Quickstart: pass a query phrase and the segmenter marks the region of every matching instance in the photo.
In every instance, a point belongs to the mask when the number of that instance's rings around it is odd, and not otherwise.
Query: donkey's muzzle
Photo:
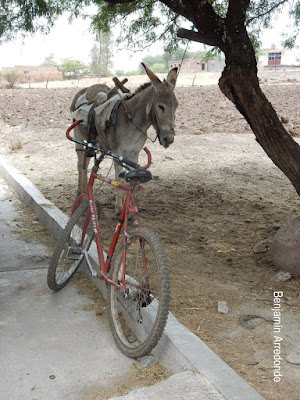
[[[161,145],[166,148],[168,148],[174,141],[174,137],[175,133],[174,131],[168,132],[161,132],[159,136],[159,140]]]

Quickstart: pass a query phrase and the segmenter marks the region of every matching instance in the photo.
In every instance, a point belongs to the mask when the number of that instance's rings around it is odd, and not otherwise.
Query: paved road
[[[37,242],[30,244],[24,242],[13,232],[16,228],[18,213],[15,206],[19,201],[8,189],[4,181],[0,179],[0,350],[0,398],[4,400],[77,400],[93,393],[97,393],[110,388],[119,381],[128,377],[133,361],[122,355],[117,349],[112,339],[108,323],[105,317],[96,318],[94,312],[84,311],[82,307],[90,302],[86,297],[78,294],[72,282],[59,293],[51,293],[46,284],[47,266],[40,256],[45,250],[44,246]]]

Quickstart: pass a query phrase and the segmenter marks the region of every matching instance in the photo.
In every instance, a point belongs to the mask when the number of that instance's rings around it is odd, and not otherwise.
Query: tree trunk
[[[287,132],[284,128],[271,104],[260,89],[257,74],[256,60],[252,44],[243,25],[232,24],[232,20],[226,27],[227,38],[226,36],[224,51],[226,59],[226,65],[219,82],[219,86],[224,95],[232,101],[240,112],[246,119],[255,135],[258,142],[277,167],[286,175],[300,196],[300,147]]]

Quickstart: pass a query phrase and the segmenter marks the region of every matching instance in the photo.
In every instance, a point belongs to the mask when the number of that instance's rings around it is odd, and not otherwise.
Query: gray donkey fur
[[[143,64],[151,83],[143,85],[134,93],[132,97],[126,100],[126,108],[132,117],[132,120],[129,119],[122,104],[119,109],[115,125],[107,127],[105,132],[107,147],[113,152],[137,163],[139,154],[144,146],[147,139],[147,131],[152,124],[156,131],[160,144],[166,148],[173,143],[175,133],[174,129],[175,113],[178,104],[174,93],[177,77],[177,68],[170,70],[167,76],[167,79],[162,82],[148,67]],[[87,170],[84,166],[85,152],[77,152],[78,160],[78,195],[85,191],[87,183]],[[88,131],[86,127],[79,125],[74,128],[74,137],[80,140],[88,140]],[[120,213],[122,206],[122,195],[120,190],[117,190],[116,205],[115,209],[116,214]],[[115,163],[115,179],[120,182],[119,173],[122,167]],[[96,129],[99,134],[97,138],[101,144],[100,125],[96,115],[95,121]],[[88,89],[82,89],[75,97],[71,106],[71,111],[74,111],[74,106],[79,95]],[[76,144],[77,148],[83,147]]]

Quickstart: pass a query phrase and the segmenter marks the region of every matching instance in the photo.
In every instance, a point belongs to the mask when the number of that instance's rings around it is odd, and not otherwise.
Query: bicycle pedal
[[[79,260],[82,254],[81,248],[77,247],[71,247],[71,245],[68,249],[67,258],[74,261]]]

